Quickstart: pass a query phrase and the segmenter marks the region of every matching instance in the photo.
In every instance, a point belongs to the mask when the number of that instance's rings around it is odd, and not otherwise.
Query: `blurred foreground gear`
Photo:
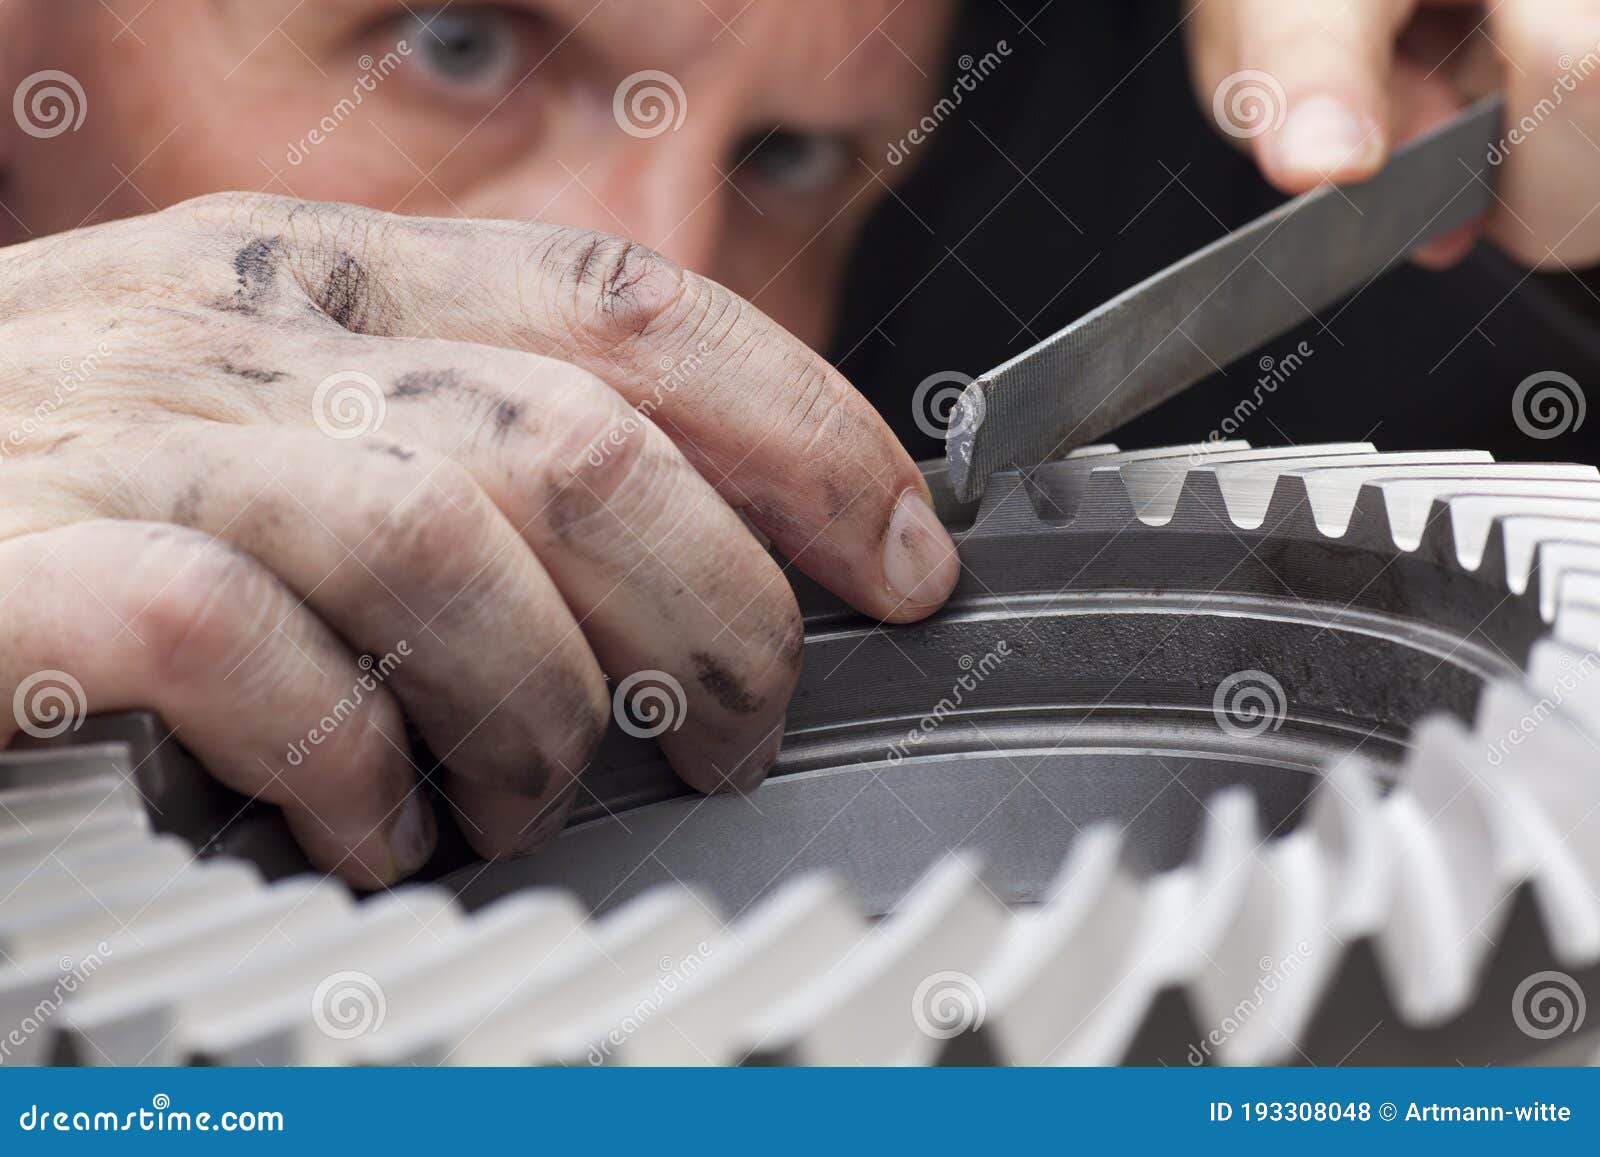
[[[359,902],[334,881],[283,874],[283,843],[251,809],[178,807],[195,783],[165,769],[175,743],[83,745],[86,729],[129,725],[111,718],[0,758],[0,1027],[28,1024],[7,1063],[1296,1064],[1585,1063],[1600,1049],[1586,997],[1600,997],[1600,475],[1592,467],[1498,464],[1475,452],[1377,454],[1365,443],[1262,450],[1227,442],[1138,453],[1091,446],[1028,477],[996,475],[979,509],[956,504],[937,466],[928,475],[966,564],[955,598],[933,620],[900,628],[868,623],[800,582],[807,623],[805,666],[779,768],[752,796],[687,795],[649,743],[613,733],[589,772],[574,822],[551,848],[529,860],[477,865]]]

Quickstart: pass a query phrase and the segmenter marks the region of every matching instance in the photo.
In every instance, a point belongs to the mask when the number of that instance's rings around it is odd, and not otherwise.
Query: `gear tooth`
[[[1564,706],[1569,707],[1574,717],[1590,736],[1600,740],[1600,653],[1575,647],[1554,638],[1545,638],[1536,643],[1530,653],[1527,665],[1527,682],[1530,690],[1544,698],[1561,697]]]
[[[873,628],[828,597],[829,618],[807,620],[807,668],[836,672],[850,654],[879,684],[800,685],[789,747],[761,827],[740,798],[692,799],[656,794],[648,779],[589,780],[600,808],[637,809],[636,845],[673,857],[658,831],[703,855],[661,869],[711,886],[729,845],[740,882],[780,877],[796,863],[779,830],[812,858],[726,940],[717,908],[745,906],[673,883],[630,898],[608,873],[644,873],[624,843],[585,842],[600,825],[575,827],[534,871],[526,860],[492,889],[429,886],[365,906],[355,927],[342,889],[313,914],[347,942],[410,924],[419,899],[453,941],[421,961],[395,953],[400,989],[459,980],[456,964],[521,955],[523,943],[483,931],[508,908],[460,909],[521,885],[579,880],[564,927],[583,928],[589,901],[626,906],[596,919],[599,940],[631,963],[553,1031],[541,1021],[557,983],[548,972],[492,1018],[460,1017],[488,1031],[487,1055],[575,1060],[652,976],[663,946],[715,942],[714,968],[688,981],[677,997],[717,995],[715,1058],[759,1064],[846,1063],[1440,1063],[1550,1059],[1506,1010],[1532,973],[1600,967],[1600,483],[1592,467],[1493,465],[1470,453],[1368,455],[1359,443],[1255,452],[1233,443],[1127,452],[1099,444],[1030,471],[996,474],[981,502],[957,503],[941,463],[923,467],[942,519],[976,521],[961,537],[973,570],[946,614],[921,627]],[[1074,718],[1117,677],[1118,696],[1051,773],[1075,790],[1097,791],[1109,749],[1139,777],[1145,756],[1193,756],[1210,783],[1318,761],[1323,778],[1297,813],[1295,789],[1202,789],[1204,818],[1179,867],[1152,875],[1145,855],[1176,861],[1175,833],[1076,823],[1060,873],[1045,883],[1053,817],[1023,841],[1031,803],[990,824],[993,853],[1013,882],[959,853],[922,872],[930,854],[970,831],[959,808],[993,803],[992,750],[969,763],[964,732],[994,717],[1001,757],[1059,735],[1046,712]],[[60,751],[0,753],[0,815],[74,823],[69,833],[0,830],[0,874],[22,875],[48,847],[120,884],[192,849],[159,846],[143,803],[126,792],[104,808],[100,759],[79,743]],[[943,663],[998,623],[1025,627],[1041,651],[975,692],[992,656],[965,667],[973,686],[938,703],[921,725],[949,726],[905,768],[883,758],[879,739],[944,687]],[[252,1037],[233,1007],[222,1024],[184,1024],[165,1060],[301,1060],[306,1044],[276,1020]],[[1206,714],[1215,673],[1253,665],[1278,666],[1281,734],[1235,735]],[[976,1024],[945,1042],[905,1014],[914,986],[939,977],[959,977],[981,1004]],[[54,960],[55,872],[0,916],[0,945],[33,960]],[[434,1063],[467,1044],[459,1029],[412,1021],[395,1000],[405,1062]],[[95,1038],[119,1057],[171,1010],[116,1005],[116,1023]],[[220,866],[228,919],[272,889],[236,859]],[[1068,639],[1098,658],[1034,699],[1015,693],[1072,662]],[[872,750],[862,765],[892,799],[874,812],[841,754]],[[1146,651],[1147,622],[1204,620],[1165,650]],[[1361,640],[1342,660],[1297,640],[1317,627]],[[831,824],[849,804],[858,834],[825,849],[807,824]],[[839,864],[872,915],[893,911],[870,933],[862,906],[813,866]],[[345,1049],[316,1042],[341,1062],[396,1063],[369,1040]],[[1250,982],[1293,951],[1298,968],[1261,996]],[[191,969],[178,968],[148,1000],[179,1004]],[[1444,693],[1420,694],[1410,678],[1439,657]],[[84,1062],[86,1047],[63,1032],[41,1055]],[[1123,654],[1157,655],[1134,694]],[[1299,820],[1286,835],[1266,831],[1277,808]],[[1397,765],[1361,753],[1398,745],[1408,739]],[[1245,992],[1251,1012],[1215,1042]],[[768,987],[711,984],[730,975],[765,978]],[[453,982],[450,1012],[488,1007],[470,1004]],[[671,1063],[711,1056],[680,1042]],[[39,786],[38,777],[67,769],[71,783]],[[1341,693],[1371,670],[1384,684]],[[1453,710],[1415,718],[1436,701]]]
[[[1226,1020],[1241,1003],[1253,1002],[1251,1014],[1225,1041],[1221,1051],[1228,1064],[1258,1065],[1279,1062],[1290,1052],[1317,1000],[1327,960],[1336,942],[1327,929],[1327,875],[1319,848],[1311,837],[1297,833],[1265,846],[1238,868],[1245,885],[1214,946],[1206,950],[1206,966],[1197,970],[1190,983],[1194,1004],[1211,1024]],[[1264,987],[1266,977],[1275,982]]]
[[[1367,1065],[1389,1062],[1394,1055],[1391,1041],[1400,1018],[1375,934],[1365,934],[1348,939],[1329,975],[1326,984],[1298,1045],[1314,1065]]]
[[[1397,541],[1395,530],[1391,522],[1388,503],[1382,485],[1368,482],[1361,485],[1357,492],[1342,541],[1350,547],[1388,554],[1398,549],[1409,549]]]
[[[1138,517],[1125,480],[1118,467],[1096,467],[1090,470],[1083,485],[1081,498],[1073,517],[1073,529],[1100,529],[1119,530],[1138,522]]]
[[[1583,650],[1600,651],[1600,609],[1578,605],[1572,605],[1559,608],[1551,628],[1551,635],[1563,642]]]
[[[1058,874],[1046,890],[1043,905],[998,949],[996,958],[986,966],[988,1014],[977,1034],[984,1042],[981,1051],[1002,1055],[1008,1064],[1047,1065],[1066,1056],[1078,1061],[1084,1038],[1096,1036],[1092,1023],[1106,992],[1127,980],[1141,946],[1142,912],[1150,898],[1140,860],[1117,825],[1101,823],[1090,826],[1074,840]],[[1078,1030],[1090,1026],[1082,1039]]]
[[[1041,528],[1042,523],[1022,476],[1017,471],[1007,471],[991,476],[979,504],[970,528],[966,533],[967,538],[976,538],[1034,532]]]
[[[1442,566],[1458,570],[1465,570],[1458,547],[1454,519],[1447,499],[1435,498],[1431,503],[1415,551],[1420,557]]]
[[[1174,495],[1170,505],[1160,500],[1141,506],[1139,515],[1147,522],[1159,522],[1189,530],[1218,529],[1235,530],[1239,528],[1233,519],[1215,469],[1207,467],[1197,467],[1186,471],[1175,491],[1169,488],[1160,496],[1161,500]]]
[[[1552,587],[1552,603],[1555,608],[1563,606],[1600,606],[1600,548],[1585,544],[1547,543],[1541,545],[1537,567],[1539,573]]]
[[[1387,830],[1378,820],[1380,801],[1377,785],[1395,772],[1359,755],[1350,755],[1328,769],[1309,803],[1305,829],[1328,859],[1335,879],[1329,922],[1338,938],[1346,940],[1375,932],[1387,907],[1391,886],[1392,853],[1386,835]]]
[[[1118,1055],[1105,1057],[1098,1063],[1149,1067],[1157,1065],[1195,1064],[1188,1059],[1195,1043],[1205,1038],[1205,1030],[1191,994],[1184,986],[1170,985],[1154,993],[1126,1047]],[[1204,1058],[1201,1063],[1212,1063]]]
[[[1600,535],[1592,541],[1543,541],[1536,545],[1534,558],[1530,565],[1538,584],[1541,612],[1546,622],[1552,622],[1562,606],[1600,606]]]
[[[1490,524],[1488,533],[1476,558],[1462,558],[1458,552],[1457,560],[1463,570],[1473,574],[1480,582],[1498,589],[1514,593],[1526,592],[1526,575],[1514,585],[1508,562],[1507,547],[1503,526],[1498,519]],[[1452,528],[1456,520],[1452,514]],[[1459,552],[1462,544],[1456,543]]]
[[[1539,697],[1534,687],[1509,680],[1496,680],[1487,686],[1479,703],[1471,750],[1486,768],[1485,777],[1494,783],[1508,783],[1520,790],[1535,813],[1541,814],[1558,835],[1561,848],[1573,854],[1589,889],[1600,890],[1600,772],[1595,771],[1594,738],[1554,694]]]
[[[1298,538],[1337,537],[1343,533],[1343,524],[1334,530],[1320,523],[1316,506],[1304,474],[1286,473],[1278,475],[1259,527],[1260,534],[1275,536],[1290,536]]]
[[[1412,795],[1400,791],[1390,797],[1381,815],[1391,828],[1397,857],[1393,902],[1375,939],[1385,984],[1404,1024],[1430,1027],[1444,1022],[1464,1007],[1471,995],[1471,973],[1461,945],[1472,929],[1463,927],[1448,859],[1441,847],[1439,835]]]

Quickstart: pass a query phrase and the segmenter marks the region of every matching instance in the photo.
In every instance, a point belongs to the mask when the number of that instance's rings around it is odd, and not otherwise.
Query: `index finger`
[[[243,228],[240,244],[264,253],[329,319],[354,332],[393,337],[434,337],[504,346],[558,357],[596,374],[669,434],[726,501],[745,514],[800,569],[865,613],[897,622],[921,618],[946,600],[960,570],[954,545],[935,515],[922,474],[878,414],[831,365],[753,306],[721,286],[622,238],[540,223],[402,218],[353,207],[256,196],[202,199],[191,208]]]

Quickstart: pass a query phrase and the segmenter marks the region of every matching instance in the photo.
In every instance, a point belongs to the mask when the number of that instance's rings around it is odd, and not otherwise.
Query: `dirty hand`
[[[65,682],[90,712],[149,707],[228,785],[279,805],[312,861],[361,885],[390,881],[422,864],[435,839],[401,720],[407,715],[446,770],[443,784],[469,842],[486,857],[530,851],[558,831],[612,708],[606,682],[647,671],[681,687],[686,708],[659,740],[682,779],[700,790],[753,787],[772,765],[799,665],[801,626],[787,579],[736,514],[740,510],[796,565],[868,615],[897,622],[923,617],[949,594],[959,565],[914,465],[870,406],[822,360],[741,298],[624,240],[534,223],[424,220],[263,196],[219,194],[155,214],[0,249],[0,683],[16,710],[0,714],[0,746]]]
[[[1600,261],[1600,7],[1592,0],[1501,0],[1494,4],[1447,0],[1189,0],[1186,27],[1196,93],[1223,131],[1247,143],[1267,177],[1286,192],[1299,193],[1325,180],[1350,181],[1372,176],[1393,146],[1450,117],[1471,97],[1501,88],[1507,99],[1506,135],[1486,159],[1496,167],[1497,201],[1486,221],[1436,240],[1414,255],[1426,264],[1446,265],[1463,256],[1481,232],[1526,265],[1541,267],[1580,266]]]

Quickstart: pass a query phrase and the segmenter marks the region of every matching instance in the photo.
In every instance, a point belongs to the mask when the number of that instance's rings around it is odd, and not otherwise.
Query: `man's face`
[[[19,133],[11,144],[0,240],[14,240],[158,208],[204,192],[242,188],[357,203],[407,214],[541,219],[626,235],[726,284],[813,344],[824,340],[840,276],[859,225],[901,170],[884,164],[885,149],[921,116],[942,68],[940,49],[954,0],[516,0],[428,7],[400,0],[128,0],[82,3],[24,0],[26,71],[56,69],[72,75],[86,92],[87,112],[80,130],[42,139]]]

